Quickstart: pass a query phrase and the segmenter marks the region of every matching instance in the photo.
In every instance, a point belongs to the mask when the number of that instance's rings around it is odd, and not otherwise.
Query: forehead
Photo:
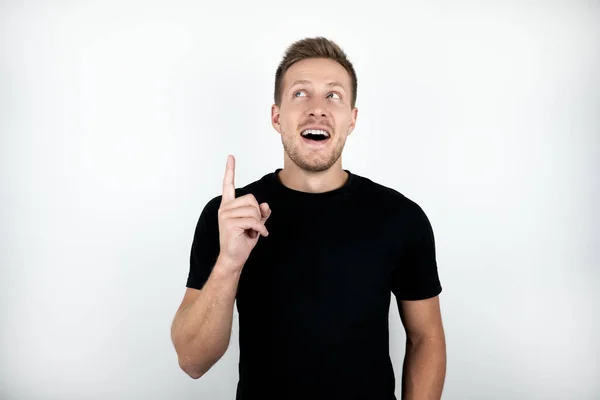
[[[351,79],[349,74],[340,64],[332,60],[326,59],[306,59],[295,63],[286,72],[283,81],[284,87],[287,87],[298,80],[306,80],[311,82],[316,85],[321,84],[325,84],[329,82],[341,82],[346,90],[350,90],[351,84]]]

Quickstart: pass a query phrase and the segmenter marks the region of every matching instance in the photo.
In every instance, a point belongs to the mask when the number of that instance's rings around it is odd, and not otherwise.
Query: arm
[[[406,400],[439,400],[442,394],[446,371],[446,349],[445,336],[443,328],[439,303],[439,297],[437,296],[428,299],[413,301],[398,301],[398,307],[400,311],[400,316],[406,332],[406,352],[403,366],[402,383],[402,398]]]
[[[225,175],[223,182],[223,195],[215,198],[205,206],[197,225],[192,246],[186,294],[177,312],[171,327],[171,338],[178,356],[179,366],[192,378],[197,379],[207,372],[225,353],[230,342],[234,305],[242,269],[250,254],[261,236],[269,236],[265,224],[271,213],[268,203],[259,204],[256,198],[250,193],[237,198],[234,182],[235,170],[235,158],[228,155]]]
[[[177,354],[180,367],[192,378],[197,379],[206,373],[223,355],[226,351],[230,342],[233,314],[233,308],[240,276],[240,272],[224,272],[233,270],[229,268],[224,268],[218,260],[208,280],[201,290],[188,288],[172,324],[171,331],[171,337]]]

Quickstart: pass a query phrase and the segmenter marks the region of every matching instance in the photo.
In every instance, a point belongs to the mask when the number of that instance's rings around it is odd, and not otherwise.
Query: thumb
[[[268,204],[269,203],[263,203],[259,206],[263,223],[269,218],[271,214],[271,210]]]

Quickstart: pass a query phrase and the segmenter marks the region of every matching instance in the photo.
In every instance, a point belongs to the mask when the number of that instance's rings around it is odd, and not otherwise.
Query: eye
[[[294,97],[302,97],[299,95],[303,95],[306,96],[306,93],[303,91],[297,91],[295,92],[294,93]]]
[[[335,98],[339,99],[340,99],[340,98],[339,94],[332,92],[328,94],[327,97],[329,98],[331,96],[338,96]]]

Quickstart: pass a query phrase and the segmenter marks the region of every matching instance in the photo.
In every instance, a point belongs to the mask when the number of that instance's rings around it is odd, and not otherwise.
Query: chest
[[[314,210],[301,210],[293,213],[288,212],[279,217],[274,212],[267,223],[270,234],[267,238],[260,238],[244,267],[240,280],[237,300],[240,317],[243,313],[262,316],[265,320],[274,321],[289,328],[306,330],[307,334],[320,325],[327,325],[330,332],[332,325],[342,331],[370,326],[376,321],[386,320],[389,307],[392,272],[395,266],[397,249],[389,220],[381,216],[377,217],[352,212],[342,213],[320,213]]]

